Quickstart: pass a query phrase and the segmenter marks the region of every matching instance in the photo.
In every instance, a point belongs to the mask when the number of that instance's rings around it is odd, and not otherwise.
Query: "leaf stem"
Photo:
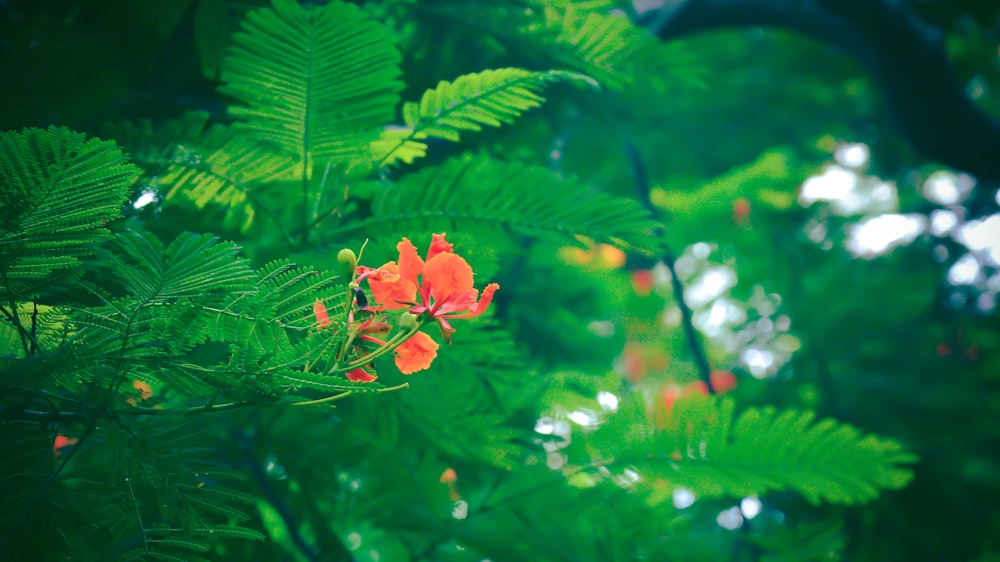
[[[681,313],[682,325],[688,347],[698,371],[700,379],[704,382],[710,395],[715,393],[711,381],[711,373],[712,369],[693,323],[693,312],[684,300],[684,287],[677,273],[675,265],[676,259],[664,241],[661,260],[669,270],[673,295],[677,305]],[[659,215],[659,209],[651,203],[650,194],[651,188],[645,167],[637,148],[630,141],[626,141],[625,146],[628,159],[631,165],[636,185],[642,204],[655,216]]]
[[[389,340],[383,345],[371,353],[351,362],[341,365],[336,365],[326,374],[330,375],[347,372],[371,363],[375,359],[382,356],[391,351],[392,351],[410,337],[416,334],[426,322],[422,321],[418,321],[416,325],[408,331],[399,333]]]
[[[321,404],[333,402],[347,397],[357,393],[358,391],[350,390],[338,394],[319,399],[301,402],[292,403],[290,406],[301,406]],[[409,382],[391,387],[387,387],[374,390],[377,393],[383,393],[401,390],[409,387]]]
[[[6,271],[4,271],[2,277],[4,288],[9,298],[10,313],[1,307],[0,308],[4,313],[13,323],[20,337],[21,342],[25,357],[29,357],[29,348],[26,330],[20,320],[17,304],[10,289],[9,279]]]

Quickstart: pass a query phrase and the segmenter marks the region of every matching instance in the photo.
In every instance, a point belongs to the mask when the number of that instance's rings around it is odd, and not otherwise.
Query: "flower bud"
[[[417,323],[417,316],[409,312],[405,312],[400,316],[399,325],[403,330],[409,330],[415,327]]]
[[[342,272],[347,279],[352,279],[357,265],[357,256],[350,248],[345,248],[340,250],[337,256],[337,260],[341,268]]]

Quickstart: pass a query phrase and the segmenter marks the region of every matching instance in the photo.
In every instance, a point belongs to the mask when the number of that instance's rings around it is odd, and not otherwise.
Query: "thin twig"
[[[9,279],[5,270],[2,276],[3,285],[8,295],[9,299],[10,313],[1,307],[0,309],[11,321],[19,334],[25,357],[29,357],[28,333],[20,321],[18,306],[14,299],[10,286]]]
[[[292,542],[308,561],[321,561],[320,553],[302,535],[289,507],[278,495],[263,469],[257,460],[247,434],[243,431],[233,428],[232,433],[249,466],[250,472],[266,501],[271,505],[281,518]],[[346,558],[342,555],[337,558],[343,560],[352,560],[349,552],[344,548],[342,553],[346,553]]]
[[[686,342],[698,371],[700,379],[706,384],[709,393],[715,393],[711,383],[711,375],[712,369],[693,322],[693,312],[684,300],[684,287],[676,270],[676,258],[664,241],[662,246],[663,250],[661,261],[665,264],[669,271],[674,298],[681,313],[683,330],[685,334]],[[659,214],[658,210],[652,203],[650,197],[651,188],[644,164],[636,147],[629,141],[625,141],[625,148],[634,176],[641,203],[655,216]]]

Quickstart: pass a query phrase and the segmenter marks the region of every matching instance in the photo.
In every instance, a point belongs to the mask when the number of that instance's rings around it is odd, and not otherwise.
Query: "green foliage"
[[[278,0],[272,8],[249,12],[241,30],[233,36],[234,47],[222,66],[223,91],[243,104],[230,107],[231,114],[241,120],[241,128],[259,138],[272,142],[284,153],[298,159],[306,177],[311,177],[314,164],[322,165],[335,160],[371,160],[368,144],[376,139],[381,126],[391,118],[402,86],[397,80],[399,55],[382,29],[352,5],[337,1],[318,8],[305,8],[292,0]]]
[[[664,44],[629,20],[633,3],[608,1],[386,2],[207,1],[165,9],[118,0],[163,45],[181,45],[199,58],[161,81],[193,93],[143,118],[123,109],[103,131],[119,145],[60,127],[0,133],[0,483],[0,558],[101,560],[447,560],[451,561],[824,560],[852,551],[860,562],[881,559],[872,537],[888,506],[910,513],[909,493],[924,480],[949,485],[943,474],[921,475],[912,450],[958,460],[964,417],[929,446],[907,409],[919,404],[919,416],[947,399],[953,412],[968,412],[972,390],[988,390],[941,355],[940,337],[970,356],[998,345],[989,323],[958,332],[934,322],[934,284],[946,267],[926,260],[860,261],[809,240],[817,224],[837,230],[827,210],[799,208],[793,191],[820,166],[814,144],[777,147],[779,133],[758,149],[736,148],[716,112],[735,93],[702,90],[703,67],[682,44]],[[406,259],[392,249],[406,236],[422,250],[441,232],[474,272],[476,297],[490,281],[502,287],[484,313],[441,285],[465,283],[458,273],[442,282],[422,268],[419,284],[435,305],[403,320],[413,292],[376,302],[374,284],[418,281],[371,268]],[[405,377],[393,356],[420,331],[439,348],[429,368]],[[735,377],[731,396],[701,396],[700,345],[714,370]],[[962,478],[991,490],[994,462],[983,452],[961,465]],[[755,372],[746,351],[771,352],[776,371]],[[914,397],[908,377],[947,391]],[[745,526],[736,533],[716,522],[735,509]],[[347,247],[365,268],[342,268],[335,257]],[[762,502],[758,519],[732,504],[745,498]],[[722,39],[698,52],[716,57],[735,43]],[[705,277],[734,275],[717,296]],[[634,144],[649,170],[626,158],[624,143]],[[635,200],[636,182],[649,182],[651,201]],[[130,204],[141,192],[159,196],[151,205]],[[666,253],[673,269],[648,264]],[[795,349],[778,358],[777,338]],[[704,144],[725,147],[696,159]]]
[[[402,232],[442,225],[461,231],[469,229],[483,237],[509,235],[559,237],[570,239],[574,236],[583,236],[602,241],[613,241],[643,249],[655,248],[654,231],[657,225],[642,206],[631,200],[615,198],[591,190],[573,179],[565,178],[539,166],[501,162],[493,159],[470,157],[454,159],[406,177],[393,187],[385,189],[376,199],[371,218],[351,228],[372,232]]]
[[[760,560],[769,562],[794,561],[808,562],[813,561],[819,562],[835,559],[840,556],[844,545],[842,522],[834,520],[826,520],[814,523],[805,523],[793,528],[779,528],[772,531],[770,535],[751,538],[753,543],[761,548],[764,553]]]
[[[403,120],[408,130],[400,131],[390,130],[383,134],[384,141],[395,142],[380,160],[390,162],[397,158],[412,164],[413,158],[426,155],[426,144],[417,141],[431,137],[457,142],[462,131],[480,131],[483,125],[496,127],[511,123],[525,111],[540,106],[544,100],[538,92],[550,83],[559,80],[590,80],[582,75],[560,71],[535,72],[514,68],[505,68],[460,76],[453,82],[442,81],[437,87],[424,93],[419,102],[407,102],[402,108]]]
[[[28,129],[20,133],[9,132],[0,134],[0,238],[0,301],[25,300],[36,296],[54,272],[75,267],[90,244],[100,239],[107,231],[105,225],[119,216],[130,185],[136,179],[137,169],[126,161],[120,150],[113,143],[96,139],[85,140],[85,136],[57,126],[46,130]]]
[[[537,92],[549,82],[566,78],[578,79],[585,77],[557,71],[533,72],[512,68],[485,71],[477,74],[461,76],[452,83],[443,81],[434,89],[424,93],[419,103],[408,103],[403,106],[403,118],[406,125],[413,128],[415,133],[457,142],[461,131],[480,131],[482,125],[495,126],[512,123],[523,111],[539,106],[543,100]]]
[[[476,3],[437,1],[430,3],[429,9],[442,16],[454,19],[495,36],[523,54],[527,58],[548,67],[567,67],[591,77],[606,87],[618,90],[623,88],[634,79],[633,72],[642,71],[631,66],[632,56],[655,41],[651,34],[635,26],[625,17],[604,13],[601,4],[582,5],[544,2],[528,8],[519,2]]]
[[[252,224],[255,214],[255,202],[259,190],[271,183],[291,176],[295,160],[278,152],[275,147],[234,128],[208,122],[209,115],[204,112],[187,112],[178,119],[169,121],[156,130],[148,120],[106,127],[105,132],[120,142],[130,155],[145,171],[145,182],[149,188],[160,191],[168,203],[191,202],[200,210],[211,204],[226,207],[225,223],[246,229]]]
[[[893,441],[862,435],[856,428],[827,419],[815,422],[815,412],[788,410],[779,412],[773,407],[747,409],[735,417],[735,403],[728,399],[694,398],[677,401],[672,411],[659,412],[659,429],[654,422],[645,421],[645,408],[636,404],[600,429],[593,438],[601,457],[612,459],[617,464],[631,465],[668,483],[668,488],[684,487],[700,497],[743,496],[792,489],[813,504],[825,502],[849,504],[873,500],[881,489],[901,489],[912,479],[912,472],[898,465],[915,462],[916,458]]]

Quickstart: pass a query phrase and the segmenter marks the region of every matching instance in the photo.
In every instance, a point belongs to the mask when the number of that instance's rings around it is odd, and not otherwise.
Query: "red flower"
[[[331,326],[332,322],[331,322],[326,308],[320,299],[317,298],[313,306],[313,310],[318,327],[322,329],[323,328]]]
[[[352,382],[372,382],[376,380],[377,376],[367,372],[362,367],[346,372],[346,378]]]
[[[395,363],[401,372],[406,375],[428,368],[436,357],[439,346],[431,337],[422,332],[417,332],[405,341],[395,349],[394,354]]]
[[[58,458],[62,453],[61,449],[65,447],[72,446],[78,443],[78,438],[69,438],[61,434],[57,434],[54,440],[52,449],[54,458]]]
[[[354,310],[348,313],[348,321],[361,340],[383,345],[387,342],[374,337],[370,334],[384,334],[392,328],[387,324],[380,322],[374,316],[357,323],[354,322]],[[316,299],[313,306],[313,311],[319,328],[321,329],[332,325],[326,308],[320,299]],[[370,373],[362,368],[358,368],[348,371],[345,375],[348,380],[354,382],[372,382],[377,379],[377,375]]]
[[[140,401],[145,401],[153,396],[153,392],[151,387],[148,383],[138,380],[134,380],[132,384],[133,388],[140,392]],[[137,405],[137,401],[133,398],[127,398],[125,402],[133,406]]]
[[[390,261],[377,270],[360,267],[362,277],[366,277],[374,297],[383,309],[409,308],[410,312],[418,315],[426,313],[437,322],[445,339],[450,342],[450,336],[454,331],[448,320],[473,317],[483,313],[491,302],[494,294],[500,287],[494,282],[486,286],[481,295],[473,288],[473,271],[464,259],[453,253],[453,246],[445,240],[445,234],[434,234],[425,259],[421,259],[412,243],[406,237],[396,246],[400,254],[398,261]]]
[[[713,371],[710,375],[710,381],[712,389],[718,394],[724,394],[730,390],[734,389],[738,385],[738,381],[735,375],[729,371]]]
[[[632,272],[631,279],[633,288],[636,294],[640,296],[648,296],[651,294],[655,284],[655,280],[652,270],[648,269],[640,269]]]

